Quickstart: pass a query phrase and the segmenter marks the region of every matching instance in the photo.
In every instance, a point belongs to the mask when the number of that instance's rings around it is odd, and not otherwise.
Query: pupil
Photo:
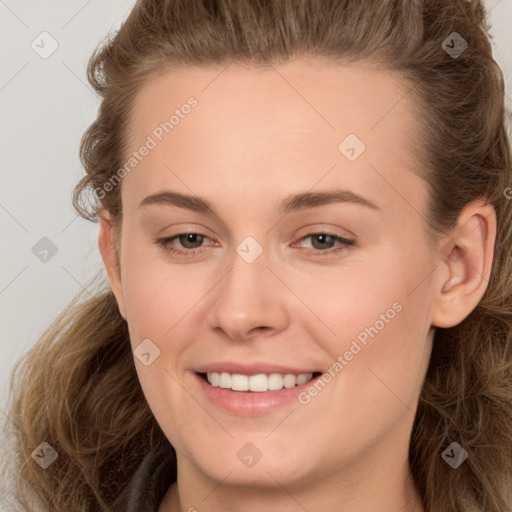
[[[325,243],[325,239],[326,237],[330,237],[330,235],[320,234],[321,235],[316,235],[316,239],[317,238],[319,239],[321,243]],[[315,235],[312,239],[313,240],[315,239]],[[319,248],[323,248],[325,247],[321,247]]]
[[[197,236],[202,237],[202,235],[195,234],[191,233],[184,235],[181,236],[181,241],[186,248],[187,247],[187,243],[191,243],[192,245],[197,242],[196,238],[199,237]],[[202,242],[200,238],[199,243]],[[182,242],[185,241],[185,243]]]

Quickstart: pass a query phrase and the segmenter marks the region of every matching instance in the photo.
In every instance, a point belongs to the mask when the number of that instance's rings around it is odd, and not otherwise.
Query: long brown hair
[[[453,328],[438,329],[410,440],[409,463],[417,487],[428,512],[505,512],[512,499],[512,204],[505,193],[512,185],[512,161],[505,121],[503,76],[492,55],[484,9],[480,1],[454,0],[139,0],[118,32],[99,45],[88,65],[88,81],[103,98],[98,116],[82,137],[80,154],[86,173],[74,191],[73,205],[82,217],[95,221],[100,208],[107,209],[118,227],[122,212],[120,187],[104,187],[126,162],[127,123],[135,95],[149,78],[181,65],[228,65],[231,61],[264,66],[307,55],[332,58],[339,62],[371,61],[398,73],[414,87],[414,103],[421,113],[421,136],[417,148],[430,194],[427,220],[433,240],[453,229],[463,206],[480,197],[494,206],[499,224],[489,285],[480,303],[463,322]],[[77,299],[62,313],[18,365],[13,374],[10,415],[19,502],[35,499],[47,510],[61,512],[89,510],[122,511],[126,505],[127,484],[145,454],[168,443],[147,404],[137,379],[127,328],[110,289],[104,283],[91,298]],[[31,459],[31,452],[44,441],[56,450],[59,458],[44,471]],[[454,471],[440,455],[455,440],[470,454],[467,460]],[[453,37],[469,46],[459,55],[450,54],[444,42],[454,48]]]

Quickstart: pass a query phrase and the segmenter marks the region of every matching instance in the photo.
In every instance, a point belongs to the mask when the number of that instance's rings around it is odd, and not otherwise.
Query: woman
[[[82,139],[81,155],[87,174],[76,187],[73,204],[85,218],[99,221],[99,246],[109,283],[92,298],[70,305],[18,367],[11,415],[15,428],[20,501],[43,510],[262,511],[505,511],[512,503],[512,391],[511,370],[512,250],[511,155],[505,127],[503,79],[491,53],[482,3],[462,0],[378,1],[139,0],[121,29],[90,58],[89,81],[103,97],[99,115]],[[94,193],[94,205],[84,202],[86,190]]]

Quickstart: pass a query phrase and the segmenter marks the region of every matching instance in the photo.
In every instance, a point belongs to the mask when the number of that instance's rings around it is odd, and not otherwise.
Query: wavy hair
[[[430,194],[426,219],[433,241],[452,229],[466,203],[482,198],[496,209],[498,223],[493,264],[487,290],[477,307],[457,326],[436,331],[429,367],[423,386],[410,439],[409,462],[414,481],[428,512],[503,512],[511,505],[512,489],[512,203],[506,192],[512,185],[512,158],[507,134],[503,74],[494,60],[485,9],[480,1],[456,0],[139,0],[121,27],[98,45],[88,64],[88,81],[102,98],[98,116],[81,138],[80,157],[86,173],[74,190],[73,205],[83,218],[96,222],[101,207],[108,211],[117,227],[123,214],[119,185],[107,193],[98,194],[126,161],[129,116],[136,95],[147,80],[177,66],[225,66],[232,62],[266,67],[301,56],[326,57],[342,64],[349,62],[371,62],[398,74],[413,87],[414,106],[421,112],[417,153]],[[10,420],[15,481],[19,503],[37,502],[42,509],[54,512],[83,511],[123,511],[131,477],[147,452],[168,446],[170,458],[175,454],[148,407],[137,377],[127,329],[111,290],[103,282],[91,297],[76,297],[18,363],[11,377]],[[43,472],[30,455],[43,440],[56,449],[59,458]],[[470,454],[457,470],[450,469],[440,454],[455,440]],[[443,50],[443,42],[455,31],[469,44],[457,59]]]

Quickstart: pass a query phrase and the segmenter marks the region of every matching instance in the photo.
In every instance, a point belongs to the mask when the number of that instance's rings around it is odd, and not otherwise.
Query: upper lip
[[[220,373],[225,372],[233,374],[251,375],[277,373],[286,374],[292,374],[297,375],[309,373],[314,373],[318,371],[310,368],[301,368],[293,367],[267,362],[250,362],[219,361],[201,365],[193,370],[197,373],[202,373],[215,372]]]

